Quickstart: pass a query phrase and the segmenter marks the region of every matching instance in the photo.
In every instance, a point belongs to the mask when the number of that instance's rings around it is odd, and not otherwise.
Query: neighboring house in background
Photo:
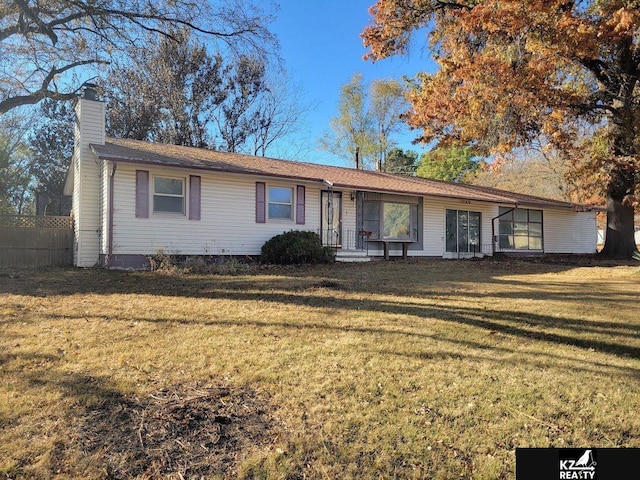
[[[336,247],[338,255],[361,249],[373,256],[405,254],[409,256],[454,258],[503,252],[519,254],[566,253],[594,253],[596,249],[596,212],[578,205],[487,188],[384,173],[273,159],[131,140],[105,138],[105,105],[86,92],[77,105],[75,150],[64,193],[73,195],[73,214],[75,230],[74,264],[78,266],[144,267],[148,256],[161,250],[168,254],[192,256],[259,255],[264,242],[278,234],[295,229],[320,232],[323,243]]]
[[[640,219],[637,215],[635,218],[634,237],[636,245],[640,246]],[[597,231],[597,243],[599,246],[604,245],[605,241],[605,234],[606,230],[600,227]]]

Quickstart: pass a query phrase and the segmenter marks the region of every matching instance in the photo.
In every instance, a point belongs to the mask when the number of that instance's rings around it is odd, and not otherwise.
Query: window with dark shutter
[[[149,218],[149,171],[136,170],[136,197],[135,214],[137,218]]]
[[[301,225],[305,225],[305,187],[299,184],[296,189],[296,224]]]
[[[256,182],[256,223],[266,223],[266,186],[264,182]]]
[[[193,175],[189,177],[189,220],[201,220],[201,177]]]

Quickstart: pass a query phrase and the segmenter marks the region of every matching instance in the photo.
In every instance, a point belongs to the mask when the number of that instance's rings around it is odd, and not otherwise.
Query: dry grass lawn
[[[352,478],[509,479],[515,476],[515,447],[640,447],[640,276],[637,265],[582,266],[524,261],[443,261],[427,260],[264,270],[238,276],[66,269],[0,273],[0,478]]]

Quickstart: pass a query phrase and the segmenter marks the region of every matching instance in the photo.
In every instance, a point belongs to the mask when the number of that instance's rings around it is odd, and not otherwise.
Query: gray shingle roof
[[[451,198],[515,205],[558,208],[566,208],[584,210],[584,206],[556,200],[504,191],[491,188],[371,171],[301,162],[260,157],[195,148],[146,142],[134,140],[107,138],[104,145],[91,145],[92,149],[99,159],[142,164],[168,166],[260,176],[275,177],[315,182],[329,181],[337,188],[343,188],[367,191]]]

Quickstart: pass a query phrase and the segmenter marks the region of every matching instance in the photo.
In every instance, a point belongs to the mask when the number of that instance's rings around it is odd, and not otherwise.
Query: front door
[[[342,210],[341,206],[342,202],[342,196],[341,192],[321,191],[321,236],[323,245],[327,245],[337,247],[341,247],[341,234],[342,220],[341,216]]]

